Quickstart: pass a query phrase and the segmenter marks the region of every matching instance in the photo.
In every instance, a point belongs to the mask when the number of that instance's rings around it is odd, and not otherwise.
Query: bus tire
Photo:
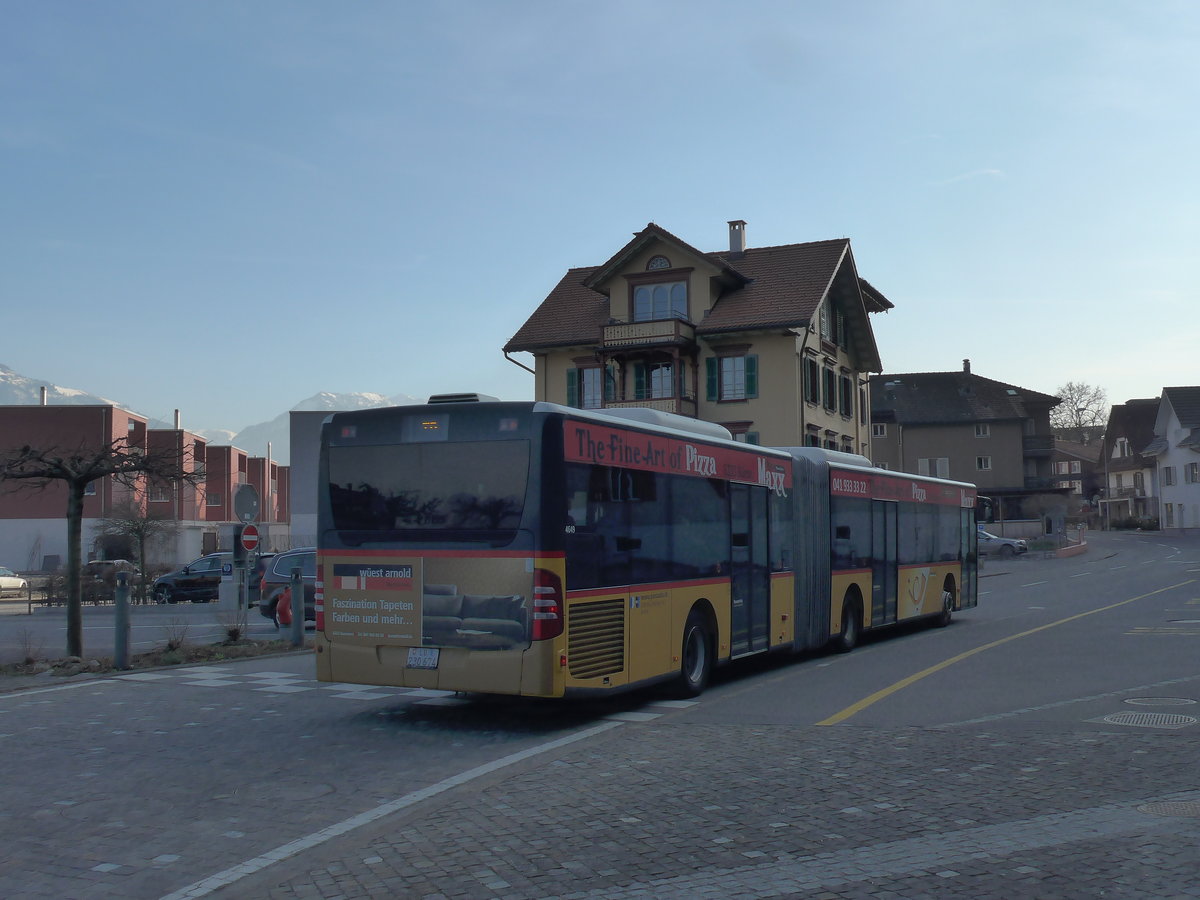
[[[954,597],[953,591],[948,587],[942,591],[942,611],[936,617],[934,621],[935,627],[947,627],[951,622],[953,617]]]
[[[695,697],[700,695],[707,686],[713,669],[713,645],[704,616],[697,610],[692,610],[685,624],[681,650],[681,666],[677,682],[678,694],[687,697]]]
[[[843,653],[849,652],[857,646],[861,632],[861,613],[857,598],[849,598],[843,603],[841,629],[834,641],[834,649]]]

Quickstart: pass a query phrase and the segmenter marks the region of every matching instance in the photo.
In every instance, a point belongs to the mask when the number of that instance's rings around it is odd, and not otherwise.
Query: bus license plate
[[[438,666],[439,654],[439,648],[410,647],[408,651],[407,664],[407,668],[430,669],[436,669]]]

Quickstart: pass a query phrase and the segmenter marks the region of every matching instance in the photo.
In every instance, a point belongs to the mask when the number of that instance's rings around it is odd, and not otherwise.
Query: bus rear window
[[[519,529],[527,487],[530,449],[528,440],[430,443],[331,447],[328,451],[329,502],[334,528],[340,531],[387,533],[409,540],[469,539],[476,535],[492,539]]]

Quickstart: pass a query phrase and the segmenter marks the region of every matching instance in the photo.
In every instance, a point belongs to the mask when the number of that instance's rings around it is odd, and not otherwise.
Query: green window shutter
[[[580,402],[578,376],[578,369],[571,368],[567,370],[567,406],[580,407]]]
[[[754,398],[758,396],[757,355],[747,355],[745,358],[745,394],[747,398]]]
[[[634,365],[634,378],[635,400],[641,400],[646,399],[648,395],[646,383],[646,367],[644,363],[637,361]]]
[[[718,359],[709,357],[706,361],[706,400],[715,402],[718,398]]]

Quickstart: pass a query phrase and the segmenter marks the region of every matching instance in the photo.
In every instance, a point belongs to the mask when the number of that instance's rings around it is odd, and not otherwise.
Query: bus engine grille
[[[568,623],[569,632],[568,647],[569,670],[572,677],[589,678],[614,674],[623,670],[625,637],[624,617],[625,603],[623,598],[571,604],[569,608]]]

